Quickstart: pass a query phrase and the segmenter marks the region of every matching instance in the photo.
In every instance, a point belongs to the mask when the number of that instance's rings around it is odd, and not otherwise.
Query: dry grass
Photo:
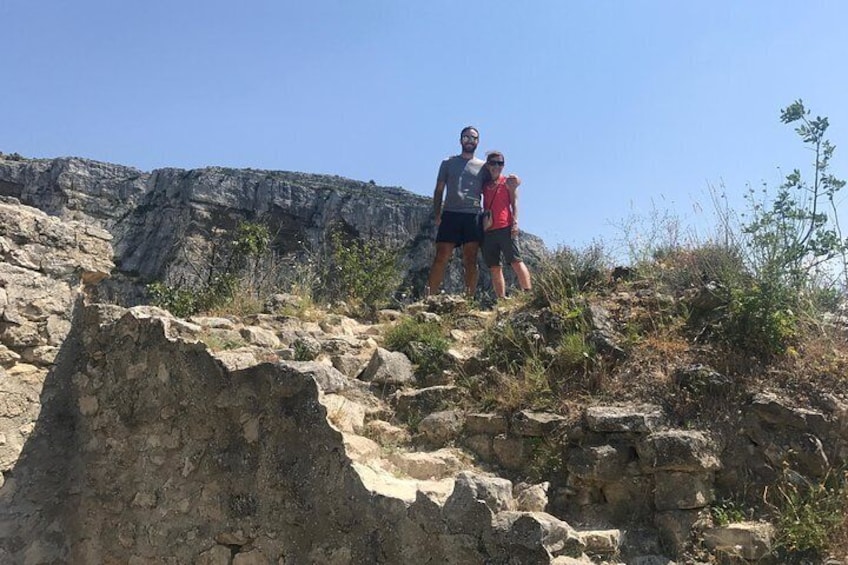
[[[224,305],[209,309],[205,314],[211,316],[228,316],[245,317],[264,312],[264,305],[262,300],[249,291],[239,288],[233,295],[231,300]]]

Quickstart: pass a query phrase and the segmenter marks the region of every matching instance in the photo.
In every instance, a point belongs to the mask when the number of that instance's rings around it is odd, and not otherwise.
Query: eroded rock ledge
[[[385,495],[365,484],[346,451],[342,433],[328,422],[319,387],[309,370],[293,372],[291,362],[265,363],[230,371],[201,343],[174,338],[173,324],[183,323],[154,308],[94,305],[78,312],[78,335],[71,335],[63,352],[68,382],[45,382],[47,393],[68,385],[64,407],[45,405],[37,429],[1,497],[7,512],[1,530],[8,562],[139,563],[227,563],[234,554],[255,563],[549,563],[555,555],[581,555],[584,541],[564,522],[544,512],[517,512],[510,481],[462,472],[446,501],[420,490],[413,501]],[[48,450],[62,468],[42,469]]]
[[[75,221],[62,221],[38,210],[21,205],[16,199],[0,196],[0,488],[4,481],[4,474],[14,466],[39,414],[43,384],[70,329],[74,303],[83,285],[96,283],[108,276],[113,267],[110,236],[105,230]]]

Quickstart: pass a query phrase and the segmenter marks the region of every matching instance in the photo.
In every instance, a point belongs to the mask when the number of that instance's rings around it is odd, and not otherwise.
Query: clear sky
[[[686,225],[710,224],[707,187],[724,184],[732,204],[740,207],[746,185],[779,184],[784,173],[796,167],[808,170],[811,159],[790,127],[779,123],[779,111],[800,97],[814,113],[830,117],[829,137],[837,146],[832,173],[848,178],[848,1],[537,0],[518,1],[394,0],[224,1],[0,0],[3,50],[0,59],[0,151],[34,157],[77,156],[133,166],[146,171],[163,167],[194,168],[213,165],[334,174],[431,195],[440,159],[459,152],[459,130],[471,123],[482,133],[479,152],[497,148],[506,154],[507,170],[521,175],[522,228],[542,236],[550,247],[620,239],[625,218],[657,209],[673,211]]]

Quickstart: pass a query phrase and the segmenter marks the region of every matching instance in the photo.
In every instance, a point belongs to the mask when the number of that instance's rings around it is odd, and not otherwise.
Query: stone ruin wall
[[[385,496],[366,487],[346,453],[341,433],[329,424],[316,380],[296,363],[267,363],[231,370],[202,344],[171,337],[182,322],[152,308],[140,307],[128,311],[115,306],[95,305],[77,311],[75,327],[57,361],[64,369],[50,374],[43,388],[56,399],[45,405],[11,478],[0,492],[0,547],[10,562],[131,563],[341,563],[550,563],[553,554],[581,553],[583,544],[566,524],[544,513],[512,511],[510,481],[461,475],[447,500],[419,493],[414,500]]]

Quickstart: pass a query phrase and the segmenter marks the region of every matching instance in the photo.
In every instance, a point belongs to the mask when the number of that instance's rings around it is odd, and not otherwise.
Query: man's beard
[[[462,145],[463,152],[468,153],[474,153],[474,152],[476,148],[476,144],[470,143],[466,143]]]

